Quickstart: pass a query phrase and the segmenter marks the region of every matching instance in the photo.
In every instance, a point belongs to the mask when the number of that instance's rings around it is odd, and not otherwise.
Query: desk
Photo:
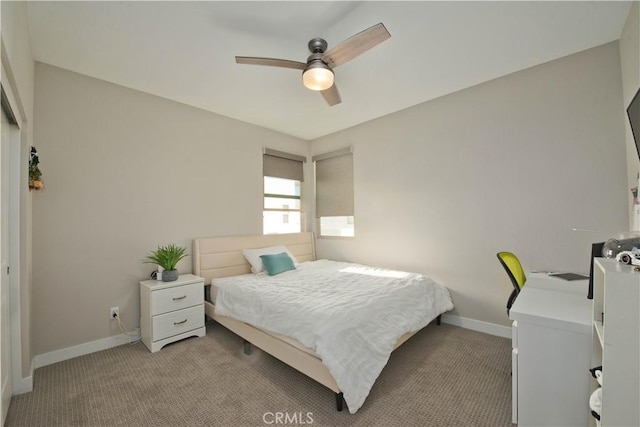
[[[527,277],[526,286],[527,288],[544,289],[559,292],[577,294],[586,298],[588,291],[588,280],[578,280],[570,281],[551,276],[545,273],[530,273]]]
[[[513,420],[519,427],[534,426],[585,426],[589,424],[590,366],[592,339],[592,301],[587,299],[588,280],[568,281],[537,273],[530,274],[510,311],[510,318],[513,322]]]

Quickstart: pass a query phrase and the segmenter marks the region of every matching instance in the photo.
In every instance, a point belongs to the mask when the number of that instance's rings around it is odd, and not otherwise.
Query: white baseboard
[[[12,389],[12,394],[17,395],[24,394],[33,391],[33,374],[35,367],[35,358],[31,363],[29,374],[27,377],[19,378],[13,378]]]
[[[10,404],[11,398],[10,391],[11,393],[11,386],[9,378],[5,377],[1,387],[0,396],[2,402],[1,406],[2,410],[0,414],[0,419],[1,425],[4,425]]]
[[[130,337],[124,334],[114,336],[93,341],[38,355],[34,359],[31,370],[32,375],[22,380],[24,386],[18,387],[14,386],[14,394],[20,394],[32,391],[33,387],[32,377],[34,369],[80,356],[130,343]],[[489,334],[506,338],[511,338],[512,335],[510,327],[503,326],[458,316],[444,314],[441,319],[445,323]]]
[[[34,359],[36,369],[48,365],[80,356],[115,347],[129,343],[130,337],[124,334],[114,336],[97,340],[58,350],[38,355]]]
[[[510,327],[495,324],[457,316],[444,314],[441,319],[445,323],[484,333],[511,339],[512,335],[512,332]]]

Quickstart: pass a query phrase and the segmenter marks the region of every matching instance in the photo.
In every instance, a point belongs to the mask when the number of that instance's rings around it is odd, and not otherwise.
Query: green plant
[[[29,168],[29,180],[33,181],[40,180],[42,174],[37,165],[30,165]]]
[[[143,263],[150,263],[157,264],[165,270],[175,270],[178,262],[187,256],[186,248],[177,246],[173,244],[170,244],[166,246],[159,246],[157,250],[150,252],[143,261]]]

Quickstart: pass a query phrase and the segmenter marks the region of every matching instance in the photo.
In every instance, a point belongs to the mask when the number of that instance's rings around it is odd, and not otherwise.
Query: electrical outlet
[[[115,306],[117,307],[114,307],[110,308],[110,320],[112,320],[119,316],[119,307]]]

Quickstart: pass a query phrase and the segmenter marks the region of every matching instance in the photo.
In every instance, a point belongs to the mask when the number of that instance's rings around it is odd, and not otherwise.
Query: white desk
[[[587,299],[588,280],[568,281],[537,273],[529,275],[522,290],[510,311],[510,317],[513,321],[513,423],[517,422],[519,427],[534,426],[585,426],[589,424],[590,366],[592,321],[592,301]]]
[[[588,280],[581,280],[569,281],[552,276],[545,273],[530,273],[527,277],[526,286],[528,288],[543,289],[559,292],[578,294],[586,298],[588,291]]]

